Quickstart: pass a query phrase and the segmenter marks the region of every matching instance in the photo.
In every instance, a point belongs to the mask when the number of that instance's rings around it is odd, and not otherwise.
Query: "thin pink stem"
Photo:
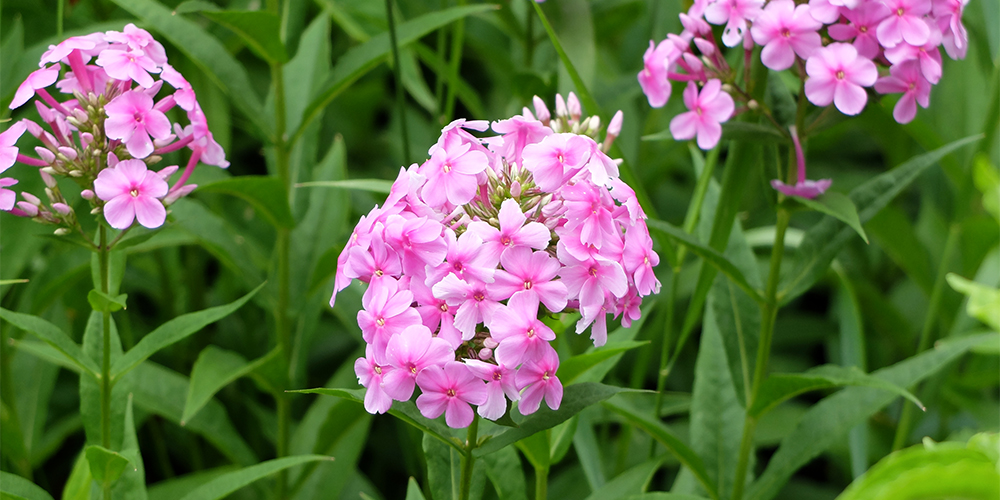
[[[668,72],[668,80],[679,81],[701,81],[701,78],[699,76],[687,74],[680,73]]]
[[[38,167],[44,167],[49,165],[48,163],[42,160],[26,156],[22,154],[18,153],[16,157],[16,161],[22,163],[26,165]]]
[[[83,90],[88,93],[93,92],[93,85],[89,73],[83,60],[80,52],[77,48],[69,54],[68,59],[73,73]]]
[[[806,171],[804,155],[800,140],[799,139],[796,126],[792,125],[789,128],[795,151],[798,171],[798,184],[803,184],[806,180]]]
[[[26,213],[20,209],[15,207],[13,207],[7,212],[9,213],[16,216],[21,217],[29,217],[27,213]]]
[[[165,113],[176,105],[176,102],[173,95],[171,94],[160,100],[153,108],[163,113]]]
[[[72,116],[71,112],[70,112],[51,96],[43,87],[39,89],[35,89],[36,94],[40,96],[47,104],[61,113],[65,116]]]
[[[189,134],[189,135],[181,139],[155,150],[154,150],[153,154],[160,155],[172,152],[182,148],[190,143],[194,140],[194,134]]]
[[[175,185],[169,190],[168,195],[175,192],[185,184],[192,173],[199,160],[203,150],[199,148],[194,150],[191,157],[188,162],[182,175]]]

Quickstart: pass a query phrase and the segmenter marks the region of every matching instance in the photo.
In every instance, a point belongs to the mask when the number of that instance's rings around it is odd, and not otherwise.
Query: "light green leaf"
[[[40,487],[28,480],[15,474],[9,473],[4,471],[0,471],[0,493],[16,498],[23,498],[27,500],[52,500],[52,496]]]
[[[85,454],[81,451],[77,456],[69,477],[62,491],[61,500],[91,500],[90,494],[93,481]]]
[[[165,323],[147,335],[135,346],[114,363],[111,370],[113,379],[117,379],[130,371],[158,351],[199,331],[204,327],[227,316],[241,307],[265,285],[262,284],[255,289],[232,303],[182,315],[175,318]]]
[[[246,175],[227,179],[200,186],[196,191],[220,193],[236,196],[250,203],[272,226],[284,228],[291,228],[295,226],[295,221],[291,213],[284,185],[279,178],[272,176],[256,176]]]
[[[216,11],[221,10],[216,4],[203,0],[187,0],[177,5],[177,6],[172,12],[173,15],[184,14],[207,11]]]
[[[250,373],[274,357],[280,352],[277,347],[264,356],[252,362],[248,362],[239,354],[210,345],[199,354],[192,368],[188,393],[181,419],[182,426],[210,401],[214,394],[230,383]]]
[[[118,479],[124,471],[130,461],[118,453],[107,449],[97,445],[90,445],[85,448],[84,452],[87,458],[89,468],[94,479],[100,482],[112,483]]]
[[[964,278],[954,273],[949,273],[946,278],[951,287],[961,293],[968,296],[966,311],[968,315],[982,322],[996,331],[1000,331],[1000,289],[986,286]]]
[[[676,436],[670,430],[661,420],[651,418],[648,414],[637,411],[620,399],[613,401],[603,402],[604,407],[624,417],[632,424],[646,432],[652,437],[665,446],[684,466],[688,468],[713,499],[719,498],[716,488],[710,479],[702,459],[695,452]]]
[[[635,348],[649,344],[649,341],[638,341],[626,340],[628,341],[609,342],[603,346],[598,347],[593,350],[572,357],[561,363],[558,371],[558,375],[561,381],[566,385],[572,384],[580,375],[601,362],[614,356]]]
[[[705,497],[686,494],[665,492],[648,492],[643,494],[628,497],[624,500],[705,500]]]
[[[514,444],[521,452],[531,465],[537,470],[543,470],[549,467],[550,463],[550,445],[548,432],[540,432],[521,439]]]
[[[111,296],[93,288],[88,294],[88,300],[93,310],[99,312],[115,312],[126,308],[126,304],[127,294],[120,294],[116,296]]]
[[[486,474],[500,498],[508,500],[527,500],[527,489],[525,475],[519,458],[516,451],[511,447],[506,447],[494,453],[484,456],[479,459],[484,465]]]
[[[277,15],[271,12],[261,11],[228,11],[206,10],[201,14],[213,20],[229,29],[238,35],[254,53],[269,63],[284,63],[288,61],[287,53],[279,35],[281,31],[280,26],[281,22]]]
[[[418,484],[414,478],[410,477],[408,481],[407,487],[407,491],[406,495],[405,500],[426,500]]]
[[[114,486],[112,493],[114,497],[126,500],[147,500],[146,481],[144,464],[139,449],[135,426],[133,407],[133,398],[130,393],[126,404],[122,445],[120,455],[130,462],[124,473]]]
[[[15,284],[22,284],[27,283],[30,281],[27,279],[11,279],[7,280],[0,280],[0,286]]]
[[[786,400],[809,391],[848,386],[870,387],[886,390],[906,398],[923,410],[926,410],[922,403],[906,389],[867,374],[854,366],[822,365],[800,374],[772,374],[765,379],[749,412],[750,416],[758,418]]]
[[[662,463],[662,458],[654,458],[631,468],[608,482],[602,487],[594,491],[586,500],[614,500],[641,493],[647,488],[654,474],[660,467]]]
[[[973,178],[975,186],[982,194],[982,203],[984,210],[992,216],[996,221],[1000,222],[1000,172],[996,166],[992,164],[987,155],[980,153],[975,156],[973,164]]]
[[[753,500],[771,500],[775,497],[794,472],[835,443],[843,441],[849,429],[865,421],[897,397],[895,393],[868,387],[851,387],[825,398],[808,410],[794,430],[783,439],[777,451],[772,457],[763,473],[749,488],[746,498]],[[1000,341],[1000,334],[986,334],[941,341],[932,349],[872,373],[876,377],[892,384],[905,387],[913,386],[931,375],[972,348],[983,343]]]
[[[828,192],[815,199],[796,197],[795,199],[801,203],[812,209],[832,216],[847,224],[859,234],[866,243],[868,243],[868,238],[861,224],[855,205],[846,195],[836,192]]]
[[[239,467],[234,465],[228,465],[220,467],[196,472],[159,481],[149,487],[148,492],[148,496],[149,500],[173,500],[180,498],[196,488],[222,475],[239,469]]]
[[[562,423],[552,428],[550,432],[550,457],[549,464],[557,464],[564,458],[573,442],[579,420],[579,414]]]
[[[75,343],[63,332],[59,328],[45,320],[35,316],[14,312],[0,307],[0,317],[12,325],[35,335],[57,350],[81,369],[85,373],[96,380],[99,376],[100,369],[96,362],[84,353],[80,346]]]
[[[599,489],[607,482],[604,471],[604,453],[598,440],[591,415],[593,411],[585,411],[575,417],[578,423],[573,439],[573,444],[583,472],[592,491]]]
[[[379,179],[347,179],[349,180],[329,181],[318,181],[299,183],[295,185],[296,188],[309,187],[323,187],[350,190],[355,190],[366,191],[378,194],[389,194],[392,186],[392,182]]]
[[[300,455],[270,460],[232,472],[224,474],[208,482],[185,495],[181,500],[218,500],[243,487],[272,474],[296,465],[314,461],[333,460],[333,457],[314,455]]]

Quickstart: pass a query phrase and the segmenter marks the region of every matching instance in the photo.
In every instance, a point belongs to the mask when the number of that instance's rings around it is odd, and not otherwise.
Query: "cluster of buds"
[[[0,174],[17,162],[37,168],[46,186],[47,205],[31,193],[22,193],[23,201],[17,202],[15,193],[7,188],[17,183],[16,179],[0,178],[0,209],[58,227],[55,234],[66,234],[80,227],[70,203],[64,197],[55,178],[69,178],[82,188],[81,196],[90,203],[93,214],[103,213],[110,226],[124,231],[136,221],[144,227],[155,228],[164,224],[167,206],[197,187],[186,183],[198,162],[226,168],[229,164],[221,147],[215,141],[191,85],[169,64],[163,47],[147,32],[129,23],[122,32],[111,31],[69,38],[44,52],[38,68],[19,86],[9,108],[18,108],[35,97],[35,107],[48,130],[28,118],[15,122],[0,135]],[[162,155],[187,147],[192,153],[180,178],[170,187],[169,177],[180,169],[175,165],[153,172],[147,167],[162,160]],[[34,148],[37,157],[22,154],[15,144],[26,131],[42,144]],[[185,127],[170,121],[167,114],[174,106],[185,111],[189,124]],[[52,85],[68,98],[60,100],[45,90]],[[156,101],[165,81],[173,90]]]
[[[792,69],[803,82],[803,90],[808,101],[819,107],[835,106],[843,115],[859,114],[868,102],[867,86],[882,94],[902,93],[892,113],[898,123],[907,123],[915,117],[918,105],[927,108],[932,85],[939,82],[942,72],[941,46],[953,60],[964,58],[968,47],[968,35],[960,19],[968,0],[813,0],[798,4],[792,0],[695,0],[688,12],[680,14],[683,31],[649,47],[644,56],[644,67],[637,77],[652,107],[662,107],[670,97],[671,81],[688,82],[683,97],[689,111],[676,116],[669,125],[672,136],[680,141],[695,138],[702,149],[714,148],[721,136],[721,124],[742,110],[761,108],[737,82],[737,72],[729,65],[708,23],[724,26],[721,39],[725,47],[743,46],[745,71],[749,71],[754,45],[761,45],[760,62],[767,68],[778,71]]]
[[[474,419],[471,403],[482,417],[494,420],[506,414],[507,401],[519,401],[517,410],[526,415],[537,411],[543,399],[555,410],[561,402],[562,387],[556,373],[560,360],[550,343],[556,335],[540,318],[564,311],[579,310],[578,334],[590,327],[595,346],[606,343],[608,314],[614,315],[625,327],[640,316],[641,297],[658,291],[660,285],[652,270],[659,261],[634,191],[618,178],[618,164],[605,153],[621,129],[621,111],[613,118],[601,143],[598,117],[582,118],[578,99],[571,93],[566,102],[558,95],[555,118],[536,96],[534,114],[525,107],[523,114],[495,122],[457,120],[446,126],[425,163],[401,170],[385,203],[361,218],[339,258],[333,298],[355,278],[368,284],[357,319],[367,345],[366,355],[354,364],[360,383],[367,388],[365,407],[371,413],[387,412],[393,400],[407,401],[419,386],[418,409],[429,419],[445,414],[449,427],[467,427]],[[497,135],[479,138],[469,131],[484,132],[491,127]]]

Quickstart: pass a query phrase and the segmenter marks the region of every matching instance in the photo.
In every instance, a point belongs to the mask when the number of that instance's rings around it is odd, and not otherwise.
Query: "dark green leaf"
[[[810,199],[798,197],[795,199],[810,208],[834,217],[845,223],[857,232],[867,244],[868,239],[862,226],[858,216],[857,210],[853,202],[844,194],[836,192],[828,192],[815,199]]]
[[[660,467],[662,463],[662,458],[654,458],[633,467],[606,483],[603,487],[596,490],[586,499],[591,500],[612,500],[625,498],[632,495],[642,493],[648,486],[654,474]]]
[[[179,316],[165,323],[147,335],[135,346],[114,363],[111,370],[113,379],[119,378],[161,349],[183,339],[190,335],[199,331],[204,327],[227,316],[241,307],[265,285],[261,284],[254,290],[233,302],[229,304]]]
[[[349,180],[331,181],[320,181],[299,183],[295,185],[296,188],[309,187],[323,187],[350,190],[357,190],[366,191],[379,194],[389,194],[393,182],[379,179],[347,179]]]
[[[485,466],[485,471],[500,498],[508,500],[527,500],[526,481],[520,460],[515,450],[511,447],[507,447],[479,459]]]
[[[280,351],[276,348],[264,356],[252,362],[248,362],[239,354],[210,345],[199,354],[192,368],[188,393],[181,420],[182,426],[210,401],[214,394],[230,383],[248,374],[277,355]]]
[[[180,498],[196,488],[221,475],[239,469],[239,467],[234,465],[229,465],[196,472],[156,482],[148,490],[148,500],[174,500]]]
[[[35,316],[13,312],[6,309],[0,308],[0,317],[12,325],[35,335],[64,355],[84,372],[95,379],[99,377],[100,368],[94,360],[84,354],[80,346],[75,343],[63,332],[57,327],[51,323]]]
[[[120,294],[114,297],[93,288],[88,294],[88,300],[93,310],[99,312],[115,312],[126,308],[126,304],[127,294]]]
[[[659,492],[648,492],[643,494],[628,497],[624,500],[705,500],[705,497],[679,493]]]
[[[419,486],[414,478],[410,477],[407,484],[407,490],[405,500],[426,500]]]
[[[100,381],[86,377],[79,377],[79,411],[84,428],[87,444],[104,444],[101,396],[102,386]],[[104,314],[91,310],[86,325],[82,341],[83,352],[102,366],[104,357]],[[132,377],[126,377],[114,382],[111,393],[110,410],[110,423],[124,421],[128,397],[131,390]],[[122,356],[122,346],[115,320],[109,315],[109,360],[111,365]],[[109,449],[120,449],[124,434],[124,428],[120,425],[110,425]]]
[[[180,3],[172,12],[173,15],[207,11],[217,11],[221,9],[216,4],[203,0],[187,0]]]
[[[20,476],[4,471],[0,471],[0,493],[15,498],[23,498],[27,500],[52,500],[52,496],[40,487],[28,480]]]
[[[218,500],[241,488],[267,476],[293,466],[313,461],[332,460],[332,457],[313,455],[301,455],[270,460],[232,472],[224,474],[210,481],[187,494],[180,500]]]
[[[291,228],[295,226],[295,221],[291,213],[284,185],[279,178],[272,176],[258,176],[246,175],[227,179],[200,186],[196,191],[222,193],[236,196],[248,202],[265,217],[268,222],[276,227]]]
[[[260,57],[270,63],[284,63],[288,61],[288,55],[279,35],[281,21],[274,13],[263,11],[231,11],[203,10],[202,15],[219,23],[235,33]]]
[[[560,379],[564,384],[568,385],[572,383],[583,373],[599,363],[616,355],[641,346],[649,344],[649,341],[629,341],[610,342],[593,350],[572,357],[561,363],[558,371],[558,375]]]
[[[85,448],[85,455],[86,455],[91,473],[94,479],[100,482],[112,483],[118,479],[124,471],[130,461],[118,453],[107,449],[97,445],[91,445]]]

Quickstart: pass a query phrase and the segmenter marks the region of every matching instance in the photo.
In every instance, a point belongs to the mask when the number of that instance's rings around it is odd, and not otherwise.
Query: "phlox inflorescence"
[[[615,114],[601,143],[595,140],[601,128],[598,116],[583,117],[579,100],[571,92],[567,100],[557,95],[555,118],[536,96],[534,113],[525,108],[521,115],[494,122],[457,120],[445,127],[423,163],[401,168],[385,203],[360,219],[339,257],[333,298],[355,278],[368,284],[357,319],[367,346],[365,357],[356,360],[355,371],[366,391],[365,408],[372,413],[388,412],[393,400],[408,401],[419,387],[416,405],[426,418],[444,416],[449,427],[466,427],[474,420],[473,404],[481,417],[497,420],[507,412],[507,401],[517,401],[520,414],[534,413],[544,401],[552,410],[559,407],[564,389],[557,375],[559,357],[550,343],[557,335],[542,319],[548,314],[578,310],[577,334],[590,328],[595,346],[606,343],[609,313],[627,327],[640,316],[641,297],[658,292],[660,284],[652,270],[659,262],[634,191],[618,178],[618,163],[606,154],[621,129],[622,112]],[[497,134],[477,137],[489,129]]]
[[[191,192],[196,186],[187,182],[198,162],[228,168],[224,151],[214,139],[192,87],[186,79],[169,64],[164,47],[147,32],[129,23],[122,32],[110,31],[72,37],[50,47],[42,56],[38,67],[19,86],[9,107],[14,110],[32,99],[47,130],[28,118],[15,122],[0,135],[0,174],[16,163],[37,167],[46,187],[47,205],[31,193],[22,193],[23,201],[16,202],[16,194],[6,188],[17,183],[14,179],[0,178],[0,209],[58,227],[57,235],[81,229],[75,214],[56,181],[57,176],[72,179],[81,189],[81,196],[90,202],[92,213],[102,213],[110,226],[124,231],[135,223],[151,229],[164,224],[167,206]],[[161,161],[162,155],[185,148],[190,150],[189,162],[171,187],[167,180],[180,169],[172,165],[155,172],[147,167]],[[16,144],[26,130],[42,144],[34,149],[38,158],[21,153]],[[186,114],[188,125],[172,122],[167,113],[177,106]],[[65,98],[58,99],[47,91],[52,84]]]

